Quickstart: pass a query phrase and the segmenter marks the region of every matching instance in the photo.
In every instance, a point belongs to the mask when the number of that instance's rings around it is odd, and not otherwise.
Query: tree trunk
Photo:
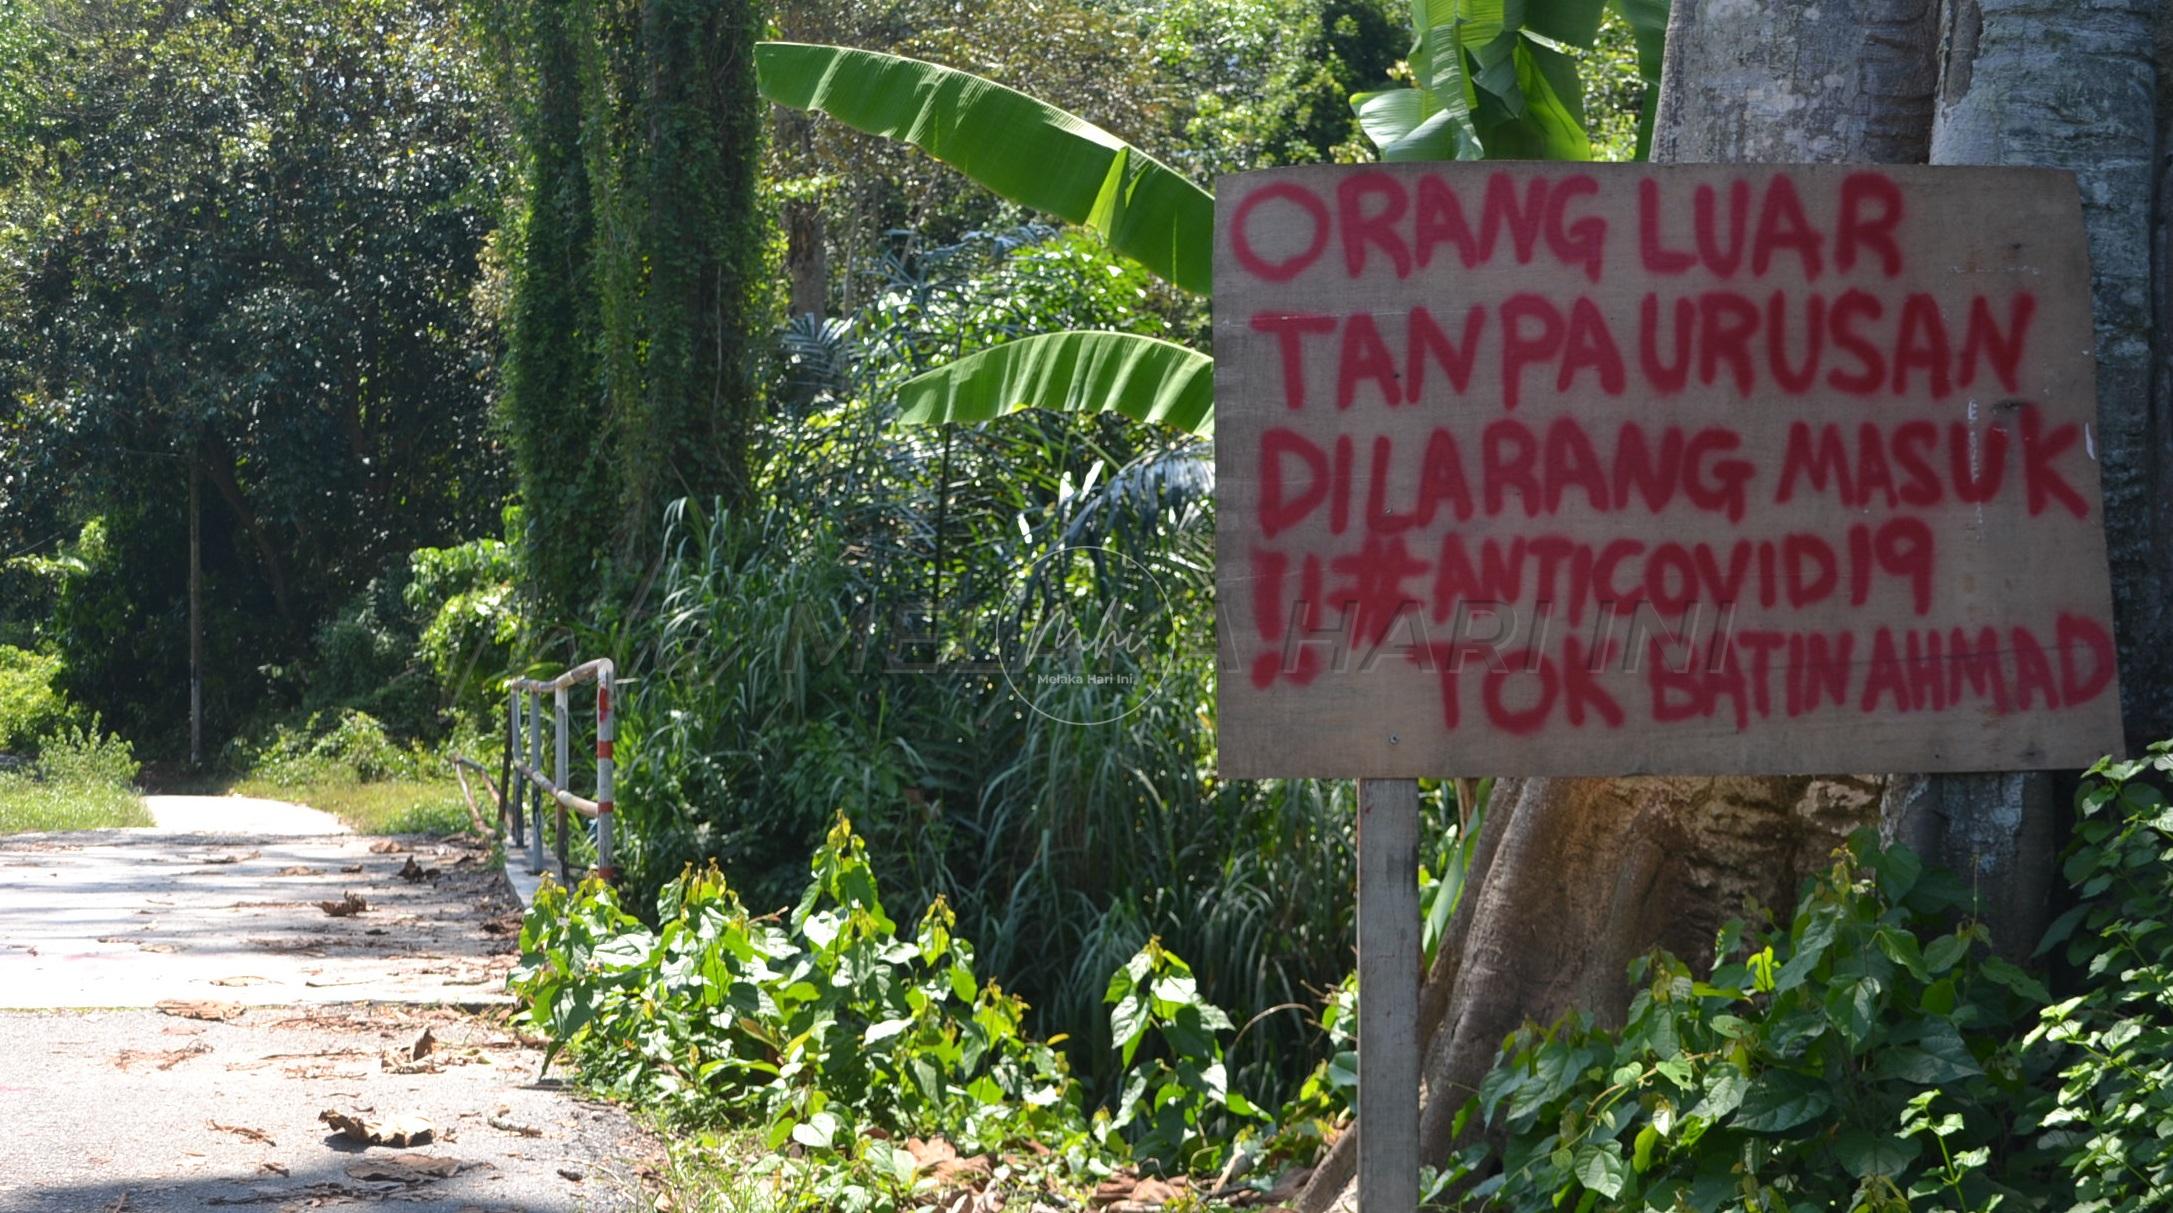
[[[260,519],[249,505],[236,477],[234,456],[224,443],[215,440],[211,445],[210,457],[203,465],[203,469],[224,501],[233,512],[257,550],[278,612],[283,622],[292,628],[296,619],[284,557]]]
[[[1421,1159],[1438,1164],[1455,1148],[1454,1119],[1494,1061],[1503,1036],[1528,1019],[1547,1022],[1578,1008],[1602,1023],[1620,1023],[1630,998],[1624,971],[1629,961],[1657,945],[1702,964],[1717,926],[1755,906],[1790,907],[1801,879],[1826,865],[1831,851],[1853,827],[1877,822],[1884,784],[1876,779],[1742,778],[1722,779],[1555,779],[1504,781],[1497,785],[1463,898],[1421,991],[1420,1026],[1425,1044],[1420,1140]],[[1938,11],[1931,0],[1873,0],[1806,7],[1796,0],[1674,0],[1652,158],[1662,162],[1922,161],[1930,144]],[[1351,1201],[1356,1132],[1339,1138],[1300,1197],[1300,1213],[1315,1213]]]
[[[2152,230],[2156,143],[2152,23],[2158,0],[2120,0],[2081,8],[2056,0],[1949,0],[1942,24],[1938,105],[1929,150],[1934,164],[2044,165],[2076,171],[2093,262],[2093,305],[2097,328],[2099,415],[2095,448],[2100,463],[2111,565],[2125,709],[2131,746],[2173,730],[2168,718],[2167,554],[2166,479],[2173,462],[2173,433],[2161,401],[2153,406],[2153,283]],[[1915,777],[1894,781],[1885,806],[1886,832],[1988,894],[1977,902],[1998,949],[2013,958],[2029,955],[2049,922],[2062,811],[2050,774],[2032,773]]]

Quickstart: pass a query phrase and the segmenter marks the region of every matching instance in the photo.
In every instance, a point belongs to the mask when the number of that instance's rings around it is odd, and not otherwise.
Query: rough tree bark
[[[2151,256],[2154,195],[2163,148],[2156,137],[2153,23],[2164,24],[2158,0],[2118,0],[2081,7],[2058,0],[1948,0],[1940,38],[1938,99],[1929,154],[1933,164],[2047,165],[2076,171],[2092,255],[2100,415],[2093,448],[2100,460],[2126,719],[2131,747],[2173,731],[2166,700],[2173,685],[2173,637],[2167,633],[2168,568],[2167,477],[2173,465],[2173,425],[2168,424],[2163,383],[2153,396],[2154,277],[2162,290],[2163,259]],[[2049,921],[2063,805],[2050,774],[2030,773],[1899,778],[1892,782],[1885,804],[1886,832],[1986,892],[1979,910],[2003,953],[2027,955]]]
[[[1504,1036],[1527,1019],[1548,1022],[1575,1008],[1619,1024],[1629,1002],[1626,963],[1657,944],[1701,962],[1720,923],[1752,906],[1787,907],[1804,877],[1821,868],[1850,829],[1877,821],[1883,786],[1879,780],[1845,777],[1506,781],[1496,787],[1464,896],[1421,991],[1420,1026],[1425,1049],[1420,1137],[1421,1158],[1439,1162],[1453,1149],[1452,1120],[1492,1063]],[[1923,161],[1930,144],[1938,11],[1932,0],[1875,0],[1807,6],[1792,0],[1674,0],[1653,159],[1678,162]],[[1337,1141],[1300,1197],[1300,1213],[1315,1213],[1354,1200],[1355,1131]]]

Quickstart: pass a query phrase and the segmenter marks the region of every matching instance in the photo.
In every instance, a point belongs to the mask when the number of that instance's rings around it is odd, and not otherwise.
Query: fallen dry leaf
[[[438,869],[423,867],[413,855],[409,855],[405,864],[398,874],[402,879],[411,882],[421,882],[438,876]]]
[[[340,1135],[366,1145],[406,1146],[423,1144],[431,1140],[436,1129],[427,1119],[406,1113],[372,1121],[334,1110],[321,1111],[318,1119]]]
[[[358,874],[364,871],[364,865],[358,863],[341,867],[340,872],[347,874]]]
[[[240,1004],[231,1002],[200,1000],[180,1000],[168,999],[155,1004],[156,1009],[165,1014],[180,1017],[217,1022],[229,1021],[241,1017],[244,1009]]]
[[[285,1166],[273,1161],[264,1161],[259,1163],[259,1172],[269,1174],[274,1174],[284,1177],[291,1177],[291,1171]]]
[[[349,917],[368,911],[368,901],[352,891],[347,891],[339,901],[322,901],[317,903],[326,915],[334,917]]]
[[[458,1173],[462,1165],[457,1159],[412,1153],[404,1153],[381,1158],[358,1160],[345,1166],[345,1173],[352,1178],[369,1181],[415,1183],[450,1177]]]
[[[305,865],[294,865],[278,870],[275,875],[281,877],[308,876],[317,874],[318,870]]]
[[[140,1062],[155,1062],[157,1070],[168,1071],[184,1060],[211,1052],[212,1047],[199,1041],[187,1046],[167,1051],[145,1051],[130,1049],[121,1050],[115,1057],[114,1065],[125,1072]]]
[[[276,1142],[262,1130],[245,1126],[224,1124],[215,1120],[207,1120],[207,1124],[211,1129],[232,1134],[256,1142],[270,1146],[276,1146]]]
[[[211,984],[224,987],[243,987],[262,983],[269,979],[250,975],[239,975],[212,979]]]
[[[570,1168],[558,1168],[556,1172],[559,1176],[572,1182],[582,1182],[585,1178],[585,1174],[578,1170]]]
[[[511,1120],[509,1106],[501,1106],[496,1112],[486,1119],[486,1125],[507,1133],[525,1137],[540,1137],[544,1134],[540,1128]]]
[[[369,851],[374,854],[389,854],[402,852],[404,848],[396,841],[389,839],[384,839],[370,844]]]
[[[237,854],[233,853],[217,854],[202,858],[201,862],[210,865],[230,865],[260,857],[261,852],[252,850],[247,852]]]
[[[939,1190],[977,1186],[993,1176],[993,1164],[987,1154],[961,1158],[953,1144],[942,1138],[927,1139],[907,1138],[906,1149],[916,1161],[917,1169],[931,1176]]]
[[[436,1038],[432,1029],[427,1025],[407,1049],[410,1059],[419,1060],[428,1056],[436,1047]]]

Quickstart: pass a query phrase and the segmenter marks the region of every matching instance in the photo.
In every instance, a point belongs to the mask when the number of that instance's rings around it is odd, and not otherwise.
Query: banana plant
[[[1212,281],[1213,199],[1208,191],[1124,140],[1059,107],[973,74],[903,56],[818,44],[763,42],[755,50],[761,95],[781,105],[824,113],[858,130],[910,143],[1008,200],[1092,229],[1115,251],[1183,290],[1205,296]],[[1647,91],[1638,154],[1647,148],[1668,0],[1413,0],[1408,84],[1351,97],[1363,130],[1388,162],[1502,158],[1589,160],[1576,62],[1563,48],[1592,46],[1606,7],[1612,3],[1634,29]],[[1115,332],[1071,331],[1025,338],[967,356],[908,381],[901,390],[902,422],[977,422],[1030,406],[1074,412],[1112,411],[1205,435],[1212,434],[1212,362],[1205,354],[1150,337]]]

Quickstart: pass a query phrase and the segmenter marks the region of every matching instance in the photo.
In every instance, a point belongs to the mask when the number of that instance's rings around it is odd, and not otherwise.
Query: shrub
[[[62,728],[45,739],[34,768],[36,777],[47,784],[91,788],[125,790],[131,787],[140,769],[130,743],[117,735],[102,732],[99,721],[94,717],[87,725],[71,725]]]
[[[2034,977],[1984,951],[1987,930],[1973,921],[1944,926],[1967,902],[1958,880],[1924,867],[1906,848],[1883,851],[1861,830],[1802,898],[1787,929],[1761,933],[1733,923],[1719,935],[1711,978],[1699,981],[1685,963],[1659,950],[1630,968],[1636,993],[1622,1030],[1602,1030],[1574,1015],[1550,1028],[1520,1029],[1466,1111],[1507,1135],[1497,1162],[1486,1146],[1469,1148],[1439,1178],[1437,1188],[1503,1211],[1606,1208],[1713,1211],[1722,1209],[1985,1210],[2009,1199],[2033,1162],[2022,1117],[2027,1089],[2018,1044],[2007,1029],[2048,997]]]
[[[75,721],[77,714],[66,698],[52,685],[60,673],[61,658],[0,644],[0,752],[16,752],[35,748],[40,739]]]
[[[341,710],[327,727],[321,714],[311,715],[300,729],[285,725],[276,726],[270,738],[258,746],[236,745],[234,758],[251,777],[274,783],[292,785],[327,782],[377,782],[420,777],[426,757],[416,748],[395,743],[377,719],[356,709]]]
[[[2081,972],[2083,992],[2047,1007],[2024,1043],[2033,1054],[2058,1058],[2058,1085],[2042,1112],[2043,1144],[2056,1151],[2073,1182],[2073,1213],[2164,1207],[2173,1184],[2173,962],[2173,935],[2164,918],[2173,898],[2173,822],[2164,790],[2144,777],[2165,781],[2173,771],[2173,743],[2160,742],[2142,760],[2098,763],[2087,773],[2078,797],[2079,821],[2064,870],[2082,902],[2054,922],[2038,952],[2043,955],[2066,943],[2065,956]]]
[[[1047,1179],[1076,1181],[1104,1175],[1130,1152],[1121,1131],[1128,1126],[1142,1157],[1211,1173],[1233,1124],[1259,1115],[1224,1079],[1222,1037],[1229,1019],[1202,998],[1185,962],[1152,941],[1119,970],[1108,986],[1112,1025],[1131,1073],[1117,1116],[1091,1114],[1061,1052],[1024,1032],[1025,1002],[982,975],[947,903],[936,898],[909,936],[888,916],[862,841],[840,817],[812,861],[805,896],[782,920],[751,915],[715,867],[688,870],[662,892],[655,932],[623,910],[613,889],[593,879],[571,893],[547,881],[525,921],[512,984],[529,1022],[552,1038],[549,1058],[570,1050],[585,1080],[613,1095],[663,1112],[683,1124],[756,1124],[771,1151],[792,1145],[863,1175],[863,1203],[889,1204],[908,1193],[914,1168],[874,1138],[942,1135],[964,1153],[997,1152],[1031,1143]]]

